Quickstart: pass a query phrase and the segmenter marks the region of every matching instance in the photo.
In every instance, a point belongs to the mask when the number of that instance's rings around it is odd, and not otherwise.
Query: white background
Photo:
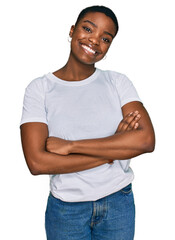
[[[97,4],[108,6],[117,14],[120,30],[107,55],[107,59],[100,62],[95,66],[99,68],[113,70],[124,73],[132,80],[144,104],[150,115],[155,128],[157,143],[154,153],[142,155],[132,160],[132,168],[135,173],[135,179],[133,185],[136,207],[136,227],[135,240],[175,239],[174,224],[175,207],[174,176],[175,159],[174,154],[175,133],[174,126],[174,106],[175,101],[174,92],[175,88],[173,84],[175,77],[174,66],[175,46],[175,37],[174,28],[175,20],[173,0],[118,0],[114,1],[100,0],[79,1],[33,0],[28,1],[22,0],[7,0],[0,3],[0,29],[1,37],[0,50],[1,88],[0,93],[1,129],[0,134],[1,157],[0,190],[1,194],[0,201],[0,238],[4,240],[8,239],[29,240],[45,240],[44,217],[49,188],[49,176],[32,176],[27,168],[21,148],[19,124],[21,116],[24,91],[28,83],[35,78],[58,69],[66,63],[69,53],[69,44],[67,40],[70,27],[74,24],[79,13],[85,7]]]

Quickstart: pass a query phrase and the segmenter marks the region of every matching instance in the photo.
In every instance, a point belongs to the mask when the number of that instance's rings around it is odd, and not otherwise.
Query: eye
[[[92,32],[90,28],[84,26],[83,29],[88,32]]]
[[[107,38],[102,38],[104,42],[108,43],[112,42]]]

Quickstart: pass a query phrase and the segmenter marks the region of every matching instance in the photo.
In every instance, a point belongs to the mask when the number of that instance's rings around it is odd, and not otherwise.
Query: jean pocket
[[[131,193],[132,193],[132,184],[131,183],[125,187],[124,188],[120,190],[123,194],[128,195]]]

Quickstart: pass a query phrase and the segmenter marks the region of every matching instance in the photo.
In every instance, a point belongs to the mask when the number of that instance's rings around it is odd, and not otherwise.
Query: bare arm
[[[148,114],[146,110],[140,102],[132,102],[125,105],[122,109],[124,118],[129,112],[135,111],[133,110],[138,110],[141,116],[141,118],[139,122],[139,126],[136,130],[128,131],[117,132],[112,136],[97,139],[81,140],[73,142],[71,152],[74,153],[82,153],[90,155],[113,159],[118,159],[122,160],[134,157],[147,152],[153,152],[155,144],[155,139],[153,127],[150,119]]]
[[[64,156],[53,153],[46,151],[46,141],[48,137],[48,129],[47,125],[43,123],[34,122],[32,123],[26,123],[21,126],[21,137],[23,150],[26,161],[30,171],[33,175],[44,174],[57,174],[70,173],[84,170],[96,167],[106,163],[111,163],[113,160],[108,160],[104,158],[92,156],[88,156],[83,154],[71,154]]]
[[[155,140],[154,132],[152,124],[148,114],[146,110],[140,102],[132,102],[127,104],[122,108],[124,119],[122,123],[120,123],[119,127],[114,135],[108,137],[95,139],[72,141],[72,144],[67,146],[60,144],[60,139],[57,140],[58,144],[55,145],[54,152],[65,155],[71,153],[77,153],[86,154],[92,156],[114,159],[118,159],[122,160],[134,157],[147,152],[151,152],[154,150]],[[135,112],[133,111],[137,109],[142,117],[139,121],[139,126],[134,128],[127,123],[132,116],[128,117],[130,112]],[[131,128],[127,127],[131,126]]]

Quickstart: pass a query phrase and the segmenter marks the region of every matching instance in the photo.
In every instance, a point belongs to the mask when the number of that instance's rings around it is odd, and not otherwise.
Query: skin
[[[57,174],[70,173],[84,170],[99,166],[107,163],[112,164],[114,159],[120,159],[122,160],[134,157],[147,152],[151,152],[154,150],[155,140],[154,132],[152,124],[148,114],[146,110],[140,102],[132,102],[122,106],[123,119],[117,128],[115,134],[105,138],[70,141],[54,137],[49,137],[47,124],[36,122],[26,123],[21,126],[21,138],[24,155],[29,169],[33,175],[44,174]],[[92,75],[95,70],[95,63],[101,60],[106,54],[113,40],[116,30],[113,21],[103,13],[87,13],[75,28],[74,24],[70,30],[70,37],[72,38],[69,58],[65,66],[53,73],[58,77],[66,81],[80,81]],[[87,50],[87,47],[91,47],[91,51]]]
[[[154,132],[148,113],[140,102],[132,102],[125,105],[122,109],[124,117],[117,130],[115,134],[111,136],[103,138],[72,141],[63,140],[59,138],[52,137],[48,139],[46,144],[48,151],[63,155],[67,155],[71,153],[78,153],[90,155],[98,157],[102,157],[106,158],[124,160],[130,158],[132,158],[144,153],[151,152],[154,150],[155,139],[154,138]],[[133,129],[129,123],[133,117],[130,112],[128,115],[128,109],[133,109],[136,107],[140,110],[135,112],[137,115],[133,122],[136,121]]]
[[[69,34],[72,39],[71,44],[71,49],[69,58],[67,64],[62,68],[54,73],[54,75],[64,80],[71,81],[79,81],[84,79],[88,77],[94,73],[95,69],[95,63],[99,61],[104,58],[104,57],[108,51],[113,39],[111,35],[115,36],[116,28],[112,20],[103,13],[88,13],[78,24],[76,27],[73,25],[70,30]],[[82,47],[83,45],[90,46],[94,50],[98,52],[95,55],[88,52]],[[110,35],[106,33],[112,34]],[[92,25],[95,24],[96,26]]]

